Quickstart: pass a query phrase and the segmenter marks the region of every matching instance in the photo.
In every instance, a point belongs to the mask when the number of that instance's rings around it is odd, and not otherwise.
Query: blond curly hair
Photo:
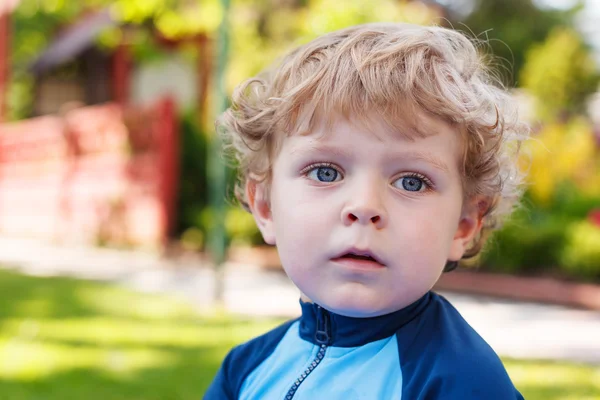
[[[488,199],[484,206],[483,229],[462,258],[472,257],[479,253],[489,232],[499,227],[502,220],[512,212],[522,193],[523,172],[519,169],[517,160],[522,142],[528,135],[528,126],[518,118],[515,102],[486,66],[473,41],[457,31],[439,27],[430,27],[399,23],[378,23],[355,26],[324,35],[292,51],[277,66],[243,82],[234,92],[231,106],[216,122],[225,144],[225,149],[234,160],[239,173],[235,197],[247,208],[245,185],[249,178],[270,182],[272,166],[282,139],[297,132],[308,132],[316,123],[337,115],[366,120],[376,115],[379,120],[414,137],[427,135],[420,126],[417,116],[423,113],[443,120],[454,128],[465,145],[461,171],[466,199],[478,195]]]

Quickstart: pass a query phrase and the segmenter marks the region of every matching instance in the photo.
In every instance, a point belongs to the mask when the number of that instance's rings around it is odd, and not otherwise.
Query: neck
[[[303,293],[301,292],[300,300],[305,303],[313,303],[311,299]]]

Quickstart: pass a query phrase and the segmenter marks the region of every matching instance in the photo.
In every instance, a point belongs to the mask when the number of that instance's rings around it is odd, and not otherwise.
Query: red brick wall
[[[79,108],[66,112],[62,117],[54,116],[42,117],[11,124],[0,125],[0,235],[32,237],[68,243],[128,245],[159,248],[167,238],[173,223],[175,198],[177,190],[177,133],[172,101],[164,100],[154,107],[147,109],[124,109],[116,104]]]

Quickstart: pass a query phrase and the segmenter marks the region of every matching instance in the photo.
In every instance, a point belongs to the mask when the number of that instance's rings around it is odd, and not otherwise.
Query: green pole
[[[226,167],[222,156],[222,144],[218,134],[214,134],[211,141],[208,166],[208,174],[209,200],[213,214],[213,227],[209,237],[209,248],[215,268],[216,277],[215,282],[215,301],[219,304],[223,302],[224,279],[223,263],[225,259],[226,249],[226,236],[224,223],[225,219]],[[225,75],[229,49],[229,37],[228,14],[230,6],[230,0],[221,0],[223,16],[218,32],[217,43],[217,61],[214,72],[215,82],[214,109],[217,117],[227,109],[227,97],[225,79]]]

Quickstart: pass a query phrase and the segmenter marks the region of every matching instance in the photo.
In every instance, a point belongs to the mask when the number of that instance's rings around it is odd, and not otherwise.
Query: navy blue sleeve
[[[477,400],[481,399],[492,400],[523,400],[522,396],[514,387],[500,362],[488,362],[481,364],[474,363],[475,360],[471,359],[459,364],[453,369],[448,366],[433,365],[433,370],[425,370],[424,365],[416,365],[406,382],[403,382],[403,398],[418,400],[434,400],[438,399],[451,400]],[[474,362],[471,366],[465,369],[465,365],[469,362]]]
[[[242,385],[247,376],[263,361],[272,353],[290,327],[297,320],[293,320],[285,323],[263,335],[256,338],[231,350],[223,362],[213,381],[202,399],[206,400],[234,400],[238,398],[239,392]]]
[[[234,400],[235,398],[232,392],[232,387],[230,383],[230,372],[232,363],[232,359],[236,355],[237,347],[230,351],[224,360],[213,381],[204,395],[203,400],[214,400],[218,399],[229,400]]]
[[[434,294],[425,313],[402,328],[397,334],[403,383],[402,398],[414,400],[473,400],[477,399],[496,400],[523,400],[522,396],[513,385],[500,359],[487,343],[481,338],[449,303],[442,297]]]

